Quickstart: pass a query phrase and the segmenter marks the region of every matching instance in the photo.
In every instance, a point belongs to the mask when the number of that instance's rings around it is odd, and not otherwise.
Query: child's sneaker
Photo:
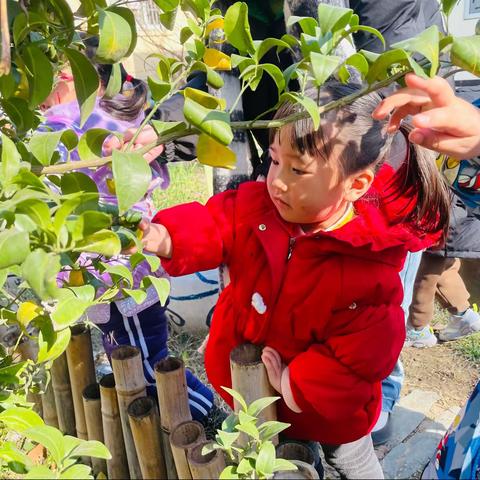
[[[444,342],[454,340],[480,331],[480,317],[475,304],[474,308],[470,308],[460,315],[451,315],[447,326],[439,332],[439,339]]]
[[[433,332],[433,329],[429,326],[428,326],[421,329],[417,330],[413,328],[407,328],[406,339],[404,345],[405,347],[409,347],[422,348],[432,347],[437,344],[437,339]]]

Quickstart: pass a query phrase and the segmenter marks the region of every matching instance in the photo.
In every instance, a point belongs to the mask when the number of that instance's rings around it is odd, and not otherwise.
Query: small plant
[[[259,399],[248,405],[242,395],[236,391],[222,386],[242,407],[238,412],[234,412],[226,418],[222,424],[222,429],[217,431],[214,444],[204,447],[202,454],[206,454],[216,449],[224,451],[230,464],[222,472],[219,479],[271,479],[276,471],[294,471],[298,468],[288,460],[277,458],[275,448],[272,439],[291,425],[277,421],[267,421],[260,424],[259,414],[266,408],[281,397],[267,397]]]

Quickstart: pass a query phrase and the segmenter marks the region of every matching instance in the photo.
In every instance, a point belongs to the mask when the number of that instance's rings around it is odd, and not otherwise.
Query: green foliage
[[[108,456],[99,444],[69,438],[44,425],[25,400],[25,392],[43,390],[52,361],[64,351],[70,339],[70,326],[85,315],[89,307],[127,296],[141,304],[148,288],[155,289],[163,304],[169,295],[169,281],[150,275],[134,286],[131,272],[139,263],[147,260],[153,273],[160,268],[159,258],[143,254],[136,230],[142,214],[129,210],[148,191],[152,171],[140,152],[128,147],[106,159],[102,148],[111,131],[90,128],[79,139],[73,129],[56,132],[38,128],[42,121],[41,106],[55,88],[57,72],[71,69],[83,126],[93,110],[99,90],[99,77],[80,40],[80,35],[99,35],[98,61],[112,64],[112,72],[104,96],[114,97],[121,89],[120,62],[132,54],[138,41],[133,13],[120,1],[108,6],[105,0],[82,0],[75,16],[66,0],[38,0],[21,4],[18,0],[8,0],[8,26],[2,25],[2,33],[9,33],[11,60],[2,55],[0,69],[0,324],[19,329],[18,343],[26,339],[38,344],[38,359],[17,363],[18,344],[0,350],[0,462],[3,469],[28,478],[92,478],[89,468],[76,462],[79,455]],[[339,44],[358,31],[368,31],[384,43],[380,32],[361,24],[353,10],[320,4],[317,18],[290,17],[289,25],[297,24],[300,32],[298,38],[291,35],[254,41],[250,32],[247,3],[233,3],[223,17],[210,0],[154,0],[160,11],[160,21],[168,28],[174,27],[179,9],[187,14],[187,22],[180,34],[185,53],[182,59],[156,53],[150,56],[157,62],[156,74],[147,79],[156,108],[178,93],[191,72],[205,72],[208,85],[217,91],[223,87],[222,70],[234,69],[241,81],[241,94],[228,108],[221,91],[212,94],[189,88],[181,91],[185,99],[182,122],[151,121],[161,144],[189,134],[199,135],[198,150],[200,162],[218,167],[234,168],[234,151],[228,148],[235,130],[270,126],[269,121],[233,122],[230,117],[245,90],[255,91],[266,74],[276,85],[279,103],[296,102],[300,111],[283,122],[310,117],[317,128],[323,111],[338,107],[338,102],[318,107],[317,100],[325,82],[334,77],[347,83],[354,68],[360,74],[366,89],[374,90],[392,82],[411,70],[430,77],[438,72],[440,55],[446,62],[479,75],[480,37],[443,37],[435,26],[377,55],[363,50],[342,61],[335,53]],[[274,399],[262,399],[247,407],[235,392],[242,411],[227,420],[217,438],[217,446],[227,451],[235,463],[223,473],[223,478],[270,477],[274,471],[290,467],[283,460],[275,458],[271,439],[286,427],[278,422],[257,423],[258,414]],[[105,168],[109,192],[118,197],[118,207],[104,203],[93,180],[79,168]],[[266,52],[290,50],[296,55],[295,64],[283,70],[265,60]],[[49,454],[44,465],[33,465],[24,454],[37,441],[46,446]],[[139,249],[126,265],[117,265],[109,259],[133,244]],[[20,287],[14,291],[4,285],[8,275],[20,277]],[[7,432],[19,432],[28,447],[20,449]],[[443,0],[444,14],[449,15],[456,0]],[[237,49],[231,55],[221,51],[224,42]],[[297,80],[301,89],[291,92],[291,80]]]
[[[279,397],[268,397],[259,399],[248,405],[240,393],[227,387],[223,387],[235,400],[240,407],[237,413],[233,413],[225,419],[220,430],[218,430],[213,444],[204,447],[204,453],[216,449],[223,450],[232,464],[225,468],[220,477],[227,479],[271,479],[276,471],[297,470],[297,466],[286,460],[276,458],[275,446],[271,440],[291,425],[276,421],[270,421],[259,423],[259,414],[266,408],[279,399]]]

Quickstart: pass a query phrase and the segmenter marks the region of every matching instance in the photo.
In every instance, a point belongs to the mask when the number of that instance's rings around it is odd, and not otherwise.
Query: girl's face
[[[270,148],[270,154],[272,160],[267,179],[267,186],[270,197],[282,218],[288,222],[300,224],[304,231],[310,231],[323,230],[334,224],[344,213],[348,203],[356,200],[365,193],[373,179],[373,174],[367,173],[367,177],[362,177],[365,171],[342,179],[340,172],[338,156],[341,146],[337,145],[333,147],[329,160],[312,157],[308,153],[302,154],[292,148],[286,127],[280,130]]]

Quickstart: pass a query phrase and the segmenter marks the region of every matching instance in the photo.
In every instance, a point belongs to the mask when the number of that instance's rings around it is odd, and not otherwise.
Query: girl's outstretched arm
[[[457,96],[445,79],[438,77],[430,79],[424,79],[413,74],[405,76],[407,87],[397,91],[381,102],[373,113],[373,117],[378,120],[384,120],[390,113],[389,132],[394,132],[406,116],[413,115],[412,120],[414,128],[409,137],[411,141],[429,149],[458,158],[470,158],[480,155],[480,110]]]

